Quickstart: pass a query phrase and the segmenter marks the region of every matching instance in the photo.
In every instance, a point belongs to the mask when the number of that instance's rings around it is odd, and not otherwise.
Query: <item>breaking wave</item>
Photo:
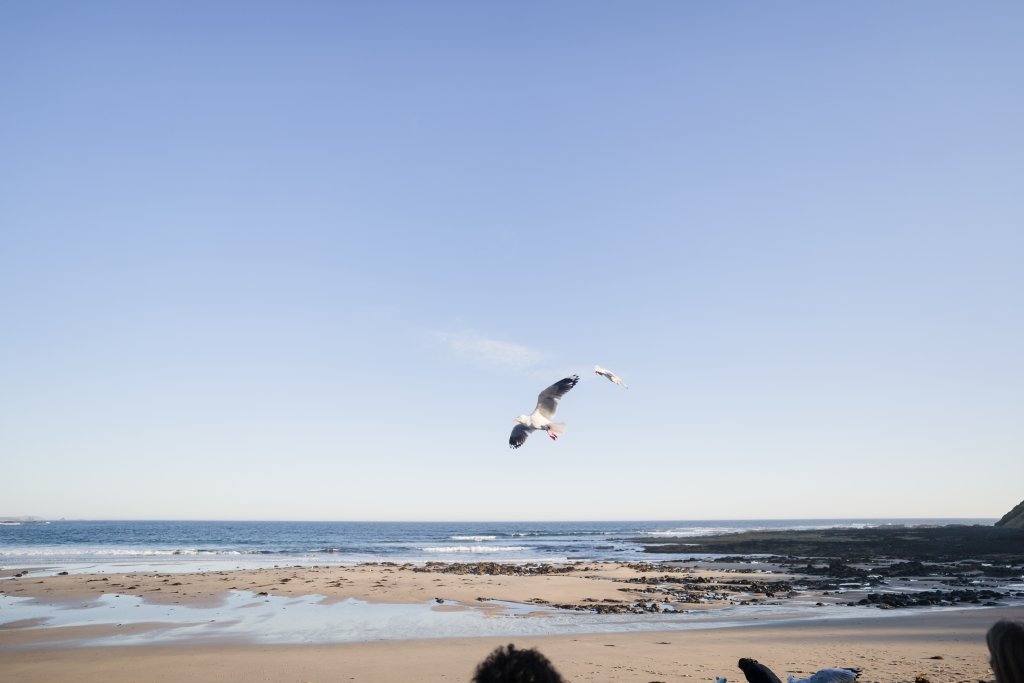
[[[243,551],[187,548],[175,549],[119,548],[84,548],[80,547],[62,548],[16,548],[0,549],[0,557],[8,558],[31,557],[60,557],[64,558],[123,557],[196,556],[230,556],[271,554],[265,551]]]
[[[456,546],[424,547],[419,549],[423,552],[432,553],[445,553],[449,554],[464,553],[482,554],[487,553],[516,552],[520,552],[530,550],[528,546],[489,546],[476,545],[472,546]]]
[[[694,537],[737,532],[737,528],[713,527],[689,527],[666,530],[641,531],[637,534],[643,536],[662,537]]]

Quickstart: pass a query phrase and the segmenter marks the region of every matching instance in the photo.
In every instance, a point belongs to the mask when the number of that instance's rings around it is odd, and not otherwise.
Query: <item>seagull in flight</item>
[[[578,375],[572,375],[553,384],[542,391],[538,396],[537,406],[531,415],[521,415],[514,419],[516,424],[511,433],[509,440],[510,447],[516,449],[523,445],[530,433],[538,429],[546,430],[552,440],[556,440],[559,435],[565,433],[565,424],[551,422],[557,408],[558,400],[576,385],[580,379]]]
[[[595,365],[595,372],[597,375],[604,376],[612,382],[628,389],[628,386],[624,383],[622,379],[609,370],[598,365]]]

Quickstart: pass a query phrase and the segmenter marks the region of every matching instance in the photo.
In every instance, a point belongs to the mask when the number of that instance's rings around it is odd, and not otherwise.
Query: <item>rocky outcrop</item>
[[[881,558],[888,558],[905,561],[938,562],[962,561],[969,559],[1024,565],[1024,528],[998,527],[987,525],[906,526],[897,525],[863,528],[836,528],[801,530],[759,530],[713,536],[678,538],[664,537],[635,539],[649,553],[696,554],[756,554],[803,558],[821,558],[814,564],[820,564],[824,560],[839,559],[845,565]],[[842,567],[837,564],[835,572]]]
[[[995,523],[996,527],[1019,528],[1024,528],[1024,501],[1022,501]]]
[[[526,576],[570,573],[580,568],[576,565],[553,565],[545,563],[537,564],[503,564],[491,562],[463,563],[433,562],[425,563],[425,566],[411,568],[415,572],[423,572],[468,575],[484,575],[497,576],[501,575],[518,576]]]
[[[998,606],[997,600],[1003,599],[1008,596],[1000,592],[986,589],[982,590],[925,591],[910,593],[871,593],[856,604],[863,605],[870,605],[885,609],[912,607],[919,607],[950,606],[964,603],[969,604],[989,606]]]

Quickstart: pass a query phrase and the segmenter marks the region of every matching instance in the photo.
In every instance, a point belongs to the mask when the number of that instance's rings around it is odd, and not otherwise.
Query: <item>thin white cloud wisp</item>
[[[520,370],[527,369],[540,363],[546,356],[545,352],[522,345],[488,338],[476,333],[456,333],[434,332],[435,339],[450,350],[459,359],[505,369]]]

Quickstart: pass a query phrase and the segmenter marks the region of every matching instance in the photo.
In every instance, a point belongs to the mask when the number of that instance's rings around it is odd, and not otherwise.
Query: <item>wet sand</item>
[[[1024,619],[1024,607],[891,611],[882,618],[873,607],[844,607],[847,597],[801,592],[794,597],[768,596],[772,584],[793,577],[744,567],[727,568],[583,563],[568,566],[437,565],[432,568],[378,564],[349,567],[287,567],[180,574],[138,572],[58,575],[55,571],[36,571],[0,581],[0,591],[10,598],[31,598],[41,607],[82,605],[118,595],[150,605],[219,605],[227,594],[243,594],[270,599],[310,596],[327,603],[356,599],[367,603],[429,605],[431,610],[501,611],[499,600],[539,606],[562,605],[561,614],[598,605],[630,611],[650,601],[650,579],[672,578],[705,588],[705,592],[679,593],[680,583],[669,584],[677,594],[705,602],[675,603],[693,614],[729,606],[735,620],[751,624],[731,627],[554,635],[426,638],[348,643],[267,644],[241,639],[159,641],[170,625],[157,621],[122,625],[99,623],[58,628],[29,619],[11,623],[0,611],[0,679],[15,681],[317,681],[470,680],[474,666],[494,647],[508,642],[541,649],[570,681],[662,681],[713,680],[716,675],[743,681],[735,660],[751,656],[772,667],[784,680],[787,673],[806,674],[825,666],[860,666],[863,681],[913,681],[919,675],[935,682],[989,680],[984,632],[999,617]],[[843,619],[790,619],[780,615],[764,617],[738,603],[762,604],[821,603],[820,615],[844,613]],[[81,648],[79,644],[102,634],[114,646]],[[116,643],[140,638],[158,644],[121,647]],[[660,613],[635,616],[657,626]]]
[[[629,681],[633,682],[711,680],[717,675],[743,681],[735,661],[741,656],[753,657],[773,668],[781,677],[788,673],[805,674],[831,664],[862,667],[861,681],[913,681],[920,675],[933,682],[990,680],[983,632],[1000,616],[1024,617],[1021,611],[992,609],[901,616],[884,622],[873,620],[746,627],[678,633],[628,633],[515,639],[516,646],[539,648],[569,681]],[[253,646],[244,644],[151,646],[123,648],[79,648],[0,651],[0,674],[6,680],[30,683],[48,681],[167,682],[189,680],[197,683],[267,681],[469,681],[475,665],[506,638],[462,638],[441,640],[385,641],[351,644],[295,646]]]

